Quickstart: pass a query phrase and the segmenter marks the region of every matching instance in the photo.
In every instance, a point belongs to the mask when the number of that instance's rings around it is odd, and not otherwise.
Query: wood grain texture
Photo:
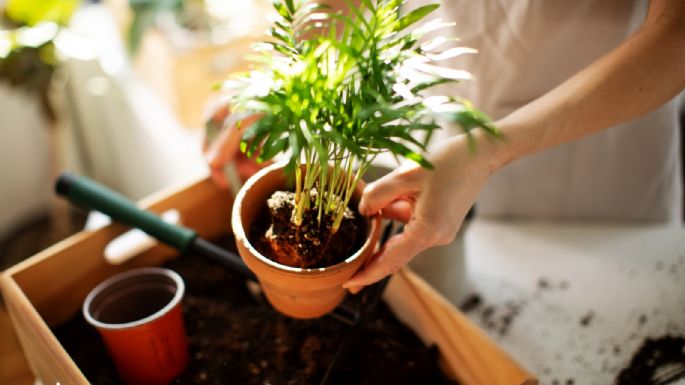
[[[388,287],[385,298],[396,315],[416,331],[426,344],[436,344],[441,352],[445,369],[463,385],[538,385],[538,380],[519,365],[505,352],[490,340],[488,336],[423,280],[405,267],[395,274]]]
[[[93,287],[109,276],[135,267],[158,265],[178,254],[169,247],[160,245],[119,266],[111,266],[104,261],[103,252],[108,242],[126,230],[125,226],[114,224],[95,231],[79,233],[12,267],[0,276],[0,285],[14,326],[33,372],[46,383],[55,383],[81,385],[89,383],[52,333],[50,327],[66,320],[79,311],[84,298]],[[386,298],[396,314],[426,341],[439,345],[447,372],[466,385],[534,385],[538,382],[501,350],[481,331],[422,280],[407,270],[401,270],[393,279],[386,292]],[[158,213],[173,208],[178,210],[185,225],[196,230],[202,236],[210,238],[229,231],[232,198],[229,193],[218,189],[209,180],[203,179],[184,186],[169,189],[142,201],[140,205]]]
[[[0,385],[32,385],[34,382],[34,377],[30,369],[13,328],[6,309],[4,305],[0,301]]]
[[[10,268],[0,276],[0,285],[15,329],[34,373],[46,383],[77,384],[88,384],[86,379],[51,332],[49,326],[58,324],[72,317],[80,308],[87,293],[101,281],[119,272],[142,266],[158,265],[177,255],[176,251],[162,244],[121,265],[115,266],[109,265],[103,258],[104,249],[110,241],[129,228],[119,224],[112,224],[96,231],[79,233]],[[181,220],[185,225],[194,229],[203,237],[213,237],[230,230],[229,226],[232,198],[229,193],[220,190],[208,180],[203,179],[183,186],[168,189],[142,201],[140,206],[159,213],[175,207],[181,214]]]

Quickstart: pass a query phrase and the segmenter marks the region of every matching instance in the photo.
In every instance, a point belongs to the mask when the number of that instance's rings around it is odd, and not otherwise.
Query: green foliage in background
[[[417,26],[419,22],[438,8],[437,4],[427,5],[400,15],[401,0],[361,0],[358,6],[349,1],[349,14],[332,13],[327,6],[307,1],[274,0],[273,5],[278,15],[270,32],[272,39],[258,46],[257,69],[225,82],[225,88],[231,91],[231,103],[235,113],[259,114],[264,117],[245,131],[241,145],[243,151],[263,162],[282,152],[289,153],[288,171],[295,173],[296,208],[292,219],[297,226],[301,224],[304,211],[311,208],[310,193],[316,190],[313,209],[317,210],[320,224],[323,216],[334,216],[333,232],[337,230],[357,183],[377,155],[386,152],[412,160],[427,168],[433,167],[424,157],[428,140],[440,121],[456,122],[466,134],[478,127],[493,135],[498,133],[487,117],[465,100],[456,96],[433,96],[426,92],[436,85],[457,82],[471,77],[467,72],[441,66],[437,62],[474,51],[463,47],[448,47],[455,39],[440,37],[420,43],[425,34],[453,25],[436,20]],[[306,167],[306,173],[302,175],[299,166],[302,162]]]
[[[68,24],[73,14],[81,4],[81,0],[7,0],[0,19],[0,80],[5,81],[13,86],[20,87],[32,93],[37,94],[46,115],[51,119],[55,118],[53,110],[48,101],[47,92],[54,72],[59,62],[54,42],[61,28]]]
[[[133,13],[133,18],[129,28],[127,39],[127,44],[129,51],[132,55],[138,52],[144,33],[154,25],[157,15],[161,12],[167,11],[178,12],[183,9],[183,0],[129,0],[129,6]]]
[[[23,25],[32,26],[42,22],[54,22],[62,26],[66,26],[74,12],[81,4],[81,0],[7,0],[5,7],[5,14],[7,18],[15,22]]]

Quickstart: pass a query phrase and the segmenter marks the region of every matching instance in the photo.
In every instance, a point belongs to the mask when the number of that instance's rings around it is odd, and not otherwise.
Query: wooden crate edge
[[[14,280],[8,275],[3,272],[0,276],[0,288],[6,303],[10,319],[32,372],[45,383],[58,383],[80,385],[85,385],[89,384],[85,377],[59,342],[56,337]],[[56,368],[60,378],[53,378],[52,374]],[[50,366],[52,370],[43,370],[45,365]],[[41,350],[35,350],[34,346],[41,346]],[[41,356],[40,351],[48,353]]]
[[[537,385],[539,381],[493,342],[489,337],[428,284],[408,268],[403,268],[395,274],[389,285],[385,298],[391,308],[400,319],[407,324],[428,344],[435,344],[440,348],[447,371],[463,385]]]

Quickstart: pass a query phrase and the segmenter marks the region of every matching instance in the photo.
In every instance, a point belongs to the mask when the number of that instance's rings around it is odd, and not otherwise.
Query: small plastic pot
[[[87,321],[96,328],[102,337],[122,379],[129,385],[163,385],[168,384],[183,372],[189,360],[186,335],[182,315],[181,303],[185,290],[185,284],[178,274],[168,269],[153,267],[145,267],[132,270],[116,275],[102,282],[89,293],[83,305],[83,314]]]
[[[237,195],[233,205],[232,218],[232,229],[235,236],[238,250],[241,257],[246,264],[256,275],[268,300],[274,308],[287,315],[296,318],[314,318],[319,317],[331,311],[344,299],[345,291],[341,285],[355,274],[376,249],[381,229],[381,220],[379,216],[368,217],[366,239],[362,247],[342,262],[332,266],[308,269],[291,267],[275,262],[258,252],[246,237],[253,222],[266,205],[267,198],[275,191],[285,189],[286,181],[284,170],[285,163],[277,163],[260,170],[245,183]],[[353,198],[353,202],[358,202],[364,187],[363,181],[358,182]]]

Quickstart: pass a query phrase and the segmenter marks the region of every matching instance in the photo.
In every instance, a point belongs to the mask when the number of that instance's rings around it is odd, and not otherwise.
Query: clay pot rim
[[[363,245],[352,255],[340,263],[330,266],[318,268],[298,268],[278,263],[266,257],[253,247],[246,235],[241,219],[242,218],[240,210],[245,196],[252,188],[264,175],[286,167],[287,162],[283,161],[274,163],[258,171],[247,180],[239,191],[235,198],[232,213],[231,223],[233,232],[238,242],[242,243],[256,259],[267,266],[283,272],[293,274],[298,276],[309,275],[318,275],[322,273],[333,273],[340,270],[344,270],[363,254],[366,249],[372,246],[370,243],[374,237],[368,235],[375,233],[373,227],[379,226],[380,219],[380,215],[366,217],[368,224],[366,239]]]
[[[84,317],[88,323],[99,329],[112,330],[118,330],[131,329],[148,324],[164,316],[180,304],[185,292],[185,283],[179,274],[172,270],[159,267],[142,267],[126,271],[115,275],[103,281],[90,291],[83,303],[82,310]],[[96,297],[109,288],[111,285],[139,275],[154,275],[161,276],[172,279],[176,286],[176,291],[172,299],[162,308],[152,314],[138,320],[125,323],[108,323],[97,320],[91,313],[91,306]]]

